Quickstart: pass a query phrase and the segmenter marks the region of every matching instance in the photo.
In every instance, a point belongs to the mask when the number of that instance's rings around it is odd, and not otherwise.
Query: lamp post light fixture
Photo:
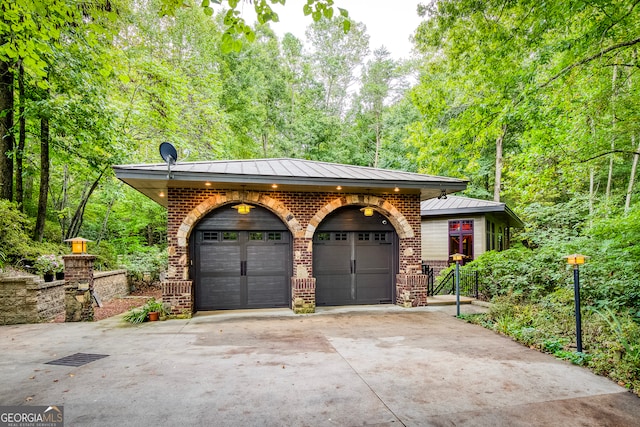
[[[460,315],[460,263],[463,259],[466,256],[460,253],[456,253],[451,255],[453,260],[456,264],[455,271],[455,275],[456,297],[456,309],[457,317],[461,316]]]
[[[582,352],[582,342],[581,319],[580,299],[579,276],[579,266],[585,263],[587,256],[579,254],[574,254],[563,257],[566,258],[569,265],[573,265],[574,281],[575,314],[576,322],[576,342],[577,352]]]
[[[66,239],[65,242],[70,242],[71,244],[71,248],[72,254],[86,254],[87,252],[87,244],[90,240],[82,238],[83,237],[74,237],[76,238]]]

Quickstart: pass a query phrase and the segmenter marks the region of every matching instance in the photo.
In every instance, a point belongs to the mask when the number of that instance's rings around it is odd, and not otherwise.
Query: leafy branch
[[[255,32],[246,22],[237,9],[242,0],[225,0],[230,8],[226,13],[223,21],[226,28],[223,34],[221,42],[222,53],[239,52],[243,44],[243,39],[251,43],[255,40]],[[305,16],[311,15],[312,19],[316,22],[323,18],[332,19],[334,15],[334,0],[307,0],[303,7],[303,12]],[[269,3],[285,5],[286,0],[244,0],[253,4],[257,19],[260,24],[271,22],[279,22],[279,17]],[[163,0],[162,15],[174,15],[176,10],[183,6],[181,0]],[[211,4],[222,5],[224,0],[202,0],[201,5],[205,14],[209,16],[213,16],[214,10]],[[342,26],[345,33],[349,31],[352,24],[346,9],[337,8],[342,19]]]
[[[611,154],[618,153],[636,155],[640,155],[640,152],[631,150],[627,150],[616,149],[612,150],[606,151],[586,159],[583,159],[577,160],[574,162],[570,162],[573,164],[586,163],[591,161]]]
[[[561,71],[539,86],[540,89],[544,88],[550,84],[564,74],[571,70],[575,68],[586,64],[596,59],[597,59],[610,52],[624,47],[628,47],[640,43],[640,38],[636,38],[636,39],[620,43],[610,46],[591,56],[583,59],[568,66],[562,69]]]

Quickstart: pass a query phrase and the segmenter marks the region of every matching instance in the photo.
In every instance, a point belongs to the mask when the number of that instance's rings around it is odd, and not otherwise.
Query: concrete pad
[[[522,346],[505,337],[455,318],[449,311],[452,307],[403,309],[395,306],[323,308],[313,315],[294,315],[288,310],[262,310],[203,313],[189,320],[174,320],[130,326],[113,319],[91,323],[0,326],[0,405],[64,405],[65,425],[138,426],[164,425],[237,426],[482,425],[600,425],[633,426],[640,417],[640,400],[620,386],[589,371]],[[107,357],[76,368],[45,364],[52,360],[79,352],[103,354]]]

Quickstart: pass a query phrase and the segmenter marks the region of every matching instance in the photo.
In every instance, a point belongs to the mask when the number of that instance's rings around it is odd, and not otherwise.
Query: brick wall
[[[194,298],[194,293],[192,290],[193,285],[192,281],[186,280],[167,280],[162,283],[163,303],[167,303],[171,305],[171,314],[191,313],[193,309]]]
[[[408,307],[418,307],[427,305],[427,295],[428,289],[427,276],[420,274],[411,275],[405,274],[398,274],[396,280],[397,291],[396,298],[396,304]]]
[[[239,191],[220,189],[168,188],[168,250],[169,262],[165,289],[172,295],[163,293],[163,298],[171,296],[172,300],[179,301],[182,308],[188,299],[193,303],[192,297],[181,291],[191,290],[192,285],[189,274],[189,239],[191,231],[198,221],[211,211],[226,204],[244,201],[265,207],[278,216],[289,228],[293,236],[293,279],[306,279],[313,278],[312,263],[312,238],[316,228],[328,214],[343,206],[356,205],[362,206],[371,205],[386,216],[394,226],[399,236],[399,273],[405,275],[421,274],[421,229],[420,202],[418,194],[389,194],[379,195],[371,194],[286,192],[276,191],[260,192],[248,190],[243,194]],[[313,301],[308,301],[308,282],[300,289],[296,287],[298,282],[292,281],[292,304],[296,298],[303,298],[306,303],[315,303],[315,281],[313,285]],[[175,283],[183,283],[176,293]]]

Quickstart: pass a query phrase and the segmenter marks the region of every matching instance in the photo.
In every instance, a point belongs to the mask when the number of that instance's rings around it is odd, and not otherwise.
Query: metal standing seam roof
[[[171,165],[170,174],[167,163],[119,165],[113,167],[117,178],[164,206],[168,204],[164,195],[168,188],[198,188],[205,183],[212,188],[258,190],[270,190],[274,184],[282,191],[298,191],[307,192],[322,191],[335,192],[338,186],[349,192],[380,194],[396,191],[419,193],[422,201],[437,196],[443,192],[447,194],[466,189],[467,181],[460,179],[393,170],[289,158],[267,159],[181,162]]]
[[[280,159],[263,159],[196,162],[175,163],[171,168],[173,173],[191,174],[239,175],[261,177],[287,177],[305,179],[339,179],[401,181],[438,182],[464,184],[466,180],[401,171],[314,161],[297,159],[282,158]],[[139,173],[154,172],[167,173],[167,166],[164,162],[155,164],[138,164],[113,166],[117,172],[135,171]]]
[[[519,218],[505,203],[450,195],[445,199],[432,198],[421,202],[421,217],[482,213],[501,213],[506,215],[515,223],[514,226],[521,227],[525,226]]]

